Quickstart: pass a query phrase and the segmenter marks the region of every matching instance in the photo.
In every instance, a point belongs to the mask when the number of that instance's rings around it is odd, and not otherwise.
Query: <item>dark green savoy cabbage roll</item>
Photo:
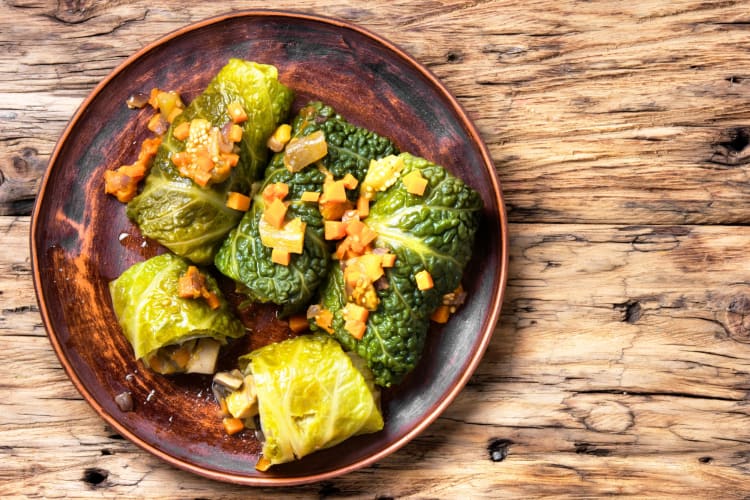
[[[334,265],[322,290],[322,306],[334,313],[333,328],[335,337],[348,349],[355,352],[365,359],[375,375],[376,384],[387,387],[400,382],[416,365],[422,352],[431,315],[441,303],[443,295],[454,291],[460,283],[463,271],[471,256],[474,238],[478,225],[482,202],[477,192],[443,168],[423,159],[404,153],[399,156],[403,161],[402,178],[417,168],[428,182],[425,193],[421,196],[410,194],[403,183],[398,181],[385,191],[377,194],[365,223],[378,234],[374,246],[387,248],[397,256],[394,267],[385,270],[387,285],[377,291],[379,302],[376,310],[370,312],[365,333],[361,340],[356,339],[344,329],[342,310],[347,301],[342,269]],[[433,278],[434,288],[422,291],[417,288],[415,276],[421,270],[427,270]]]
[[[157,152],[153,165],[141,193],[128,203],[127,214],[140,228],[143,234],[154,239],[174,252],[198,264],[210,264],[221,242],[241,218],[243,213],[226,207],[227,192],[232,191],[248,194],[252,183],[260,177],[268,159],[267,139],[279,124],[286,119],[293,99],[293,92],[278,81],[278,70],[273,66],[232,59],[219,72],[204,91],[173,122]],[[230,121],[227,106],[236,101],[242,104],[249,118],[242,124],[243,134],[239,146],[239,161],[228,179],[223,182],[202,187],[188,178],[181,176],[171,159],[173,155],[185,149],[185,143],[175,138],[172,131],[181,124],[199,117],[208,120],[212,125],[220,128]]]
[[[244,326],[231,312],[214,279],[204,272],[206,288],[218,297],[219,307],[213,310],[203,298],[190,299],[180,298],[178,294],[178,281],[187,270],[190,264],[184,259],[169,253],[165,253],[134,265],[109,284],[114,311],[126,337],[133,347],[135,356],[156,371],[164,374],[179,372],[212,373],[220,345],[226,344],[229,338],[239,338],[246,333]]]
[[[223,273],[246,287],[245,291],[251,300],[284,305],[283,314],[297,312],[309,303],[327,272],[332,248],[324,239],[324,221],[317,203],[304,202],[299,199],[305,191],[321,192],[326,170],[339,180],[349,173],[361,181],[366,174],[370,161],[397,153],[396,148],[391,141],[372,132],[350,124],[330,107],[319,102],[313,102],[301,110],[292,123],[292,137],[304,137],[318,131],[324,132],[328,153],[323,159],[295,173],[284,166],[284,152],[275,154],[265,172],[263,184],[255,197],[251,208],[243,217],[238,227],[231,232],[216,255],[215,265]],[[287,220],[299,217],[306,224],[303,253],[291,255],[291,263],[287,266],[272,263],[271,248],[264,246],[260,239],[259,225],[265,206],[261,193],[267,185],[280,182],[289,185]],[[352,190],[347,193],[351,200],[356,200],[358,190]]]
[[[339,344],[327,334],[312,334],[268,345],[240,358],[240,366],[244,374],[252,377],[264,437],[263,460],[257,465],[262,471],[269,466],[298,459],[315,451],[333,446],[352,436],[380,431],[384,424],[379,405],[379,391],[374,385],[371,372],[356,355],[345,353]]]

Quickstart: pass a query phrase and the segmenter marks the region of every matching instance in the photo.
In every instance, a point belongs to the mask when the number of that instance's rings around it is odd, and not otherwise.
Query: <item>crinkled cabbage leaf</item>
[[[293,121],[292,137],[303,137],[319,130],[324,131],[329,153],[322,160],[295,173],[290,172],[284,165],[283,153],[275,154],[265,172],[263,184],[253,201],[252,207],[243,217],[238,227],[231,232],[216,255],[215,265],[223,273],[246,287],[245,291],[251,300],[283,305],[284,315],[297,311],[309,303],[327,272],[332,248],[324,239],[323,219],[317,203],[303,202],[299,200],[305,191],[321,192],[326,170],[339,180],[349,172],[360,181],[364,178],[371,160],[397,153],[396,148],[391,141],[372,132],[350,124],[330,107],[319,102],[314,102],[303,108]],[[261,194],[266,185],[279,182],[289,185],[287,220],[300,217],[306,224],[304,246],[302,254],[292,254],[290,264],[286,266],[276,264],[271,261],[271,249],[261,243],[259,225],[265,206]],[[357,191],[350,191],[349,196],[356,200]]]
[[[355,352],[365,359],[375,375],[376,384],[387,387],[398,383],[415,367],[422,353],[431,315],[440,304],[444,294],[454,291],[460,283],[463,271],[471,256],[474,238],[478,225],[482,203],[478,193],[443,168],[423,159],[403,152],[404,165],[402,176],[417,168],[428,182],[428,186],[423,196],[409,194],[402,182],[397,182],[386,191],[378,194],[365,221],[378,235],[374,246],[387,248],[397,256],[395,266],[386,270],[387,287],[378,290],[379,306],[369,315],[365,336],[360,340],[355,339],[344,328],[342,313],[346,300],[342,270],[337,266],[332,268],[322,292],[322,305],[334,313],[333,327],[335,336],[346,348]],[[427,270],[433,278],[434,287],[422,292],[416,286],[415,275],[422,270]]]
[[[379,407],[379,393],[366,366],[353,360],[334,339],[325,334],[311,334],[268,345],[240,358],[240,368],[246,374],[252,374],[257,394],[261,426],[264,436],[263,455],[273,465],[298,459],[317,450],[333,446],[352,436],[380,431],[384,424]]]
[[[215,280],[205,272],[207,288],[218,295],[220,302],[219,308],[213,311],[204,299],[186,299],[178,297],[178,281],[190,264],[184,259],[169,253],[165,253],[133,265],[109,284],[114,311],[126,337],[133,347],[136,359],[147,359],[159,349],[169,345],[180,344],[189,340],[209,337],[225,345],[229,338],[239,338],[246,333],[244,326],[232,313],[227,302],[223,297]]]
[[[242,213],[225,206],[228,191],[249,193],[251,184],[261,176],[268,159],[267,140],[279,123],[286,119],[293,99],[293,92],[278,81],[278,70],[273,66],[232,59],[219,72],[204,91],[173,122],[158,151],[141,193],[128,203],[127,214],[140,228],[143,234],[154,239],[174,252],[198,264],[210,264],[221,242],[241,218]],[[185,149],[185,143],[173,137],[173,130],[182,123],[198,118],[203,118],[220,128],[230,120],[227,110],[228,105],[235,101],[241,102],[249,118],[242,124],[243,134],[240,144],[239,161],[228,179],[222,183],[201,187],[188,178],[181,176],[171,160],[172,155]]]

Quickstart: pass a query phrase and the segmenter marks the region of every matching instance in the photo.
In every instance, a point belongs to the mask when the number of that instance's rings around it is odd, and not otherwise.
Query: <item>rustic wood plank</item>
[[[543,0],[525,3],[522,9],[512,1],[464,2],[410,2],[409,7],[383,2],[353,6],[346,2],[309,2],[304,9],[355,21],[398,43],[433,70],[459,98],[476,123],[490,149],[502,181],[511,219],[517,222],[679,223],[744,223],[747,217],[735,201],[750,194],[743,167],[750,157],[749,91],[748,13],[742,2],[644,1],[625,10],[618,1],[550,3]],[[145,44],[174,29],[217,13],[213,4],[185,6],[169,1],[158,7],[150,3],[15,1],[4,4],[0,25],[0,82],[0,149],[0,214],[27,214],[55,141],[80,101],[113,67]],[[246,2],[224,2],[225,10],[250,7]],[[279,1],[274,7],[300,9],[296,4]],[[31,24],[42,37],[27,33]]]
[[[503,316],[482,363],[463,392],[436,423],[401,450],[372,467],[327,482],[284,490],[297,499],[326,496],[439,498],[560,495],[601,496],[607,494],[676,496],[688,491],[707,496],[720,487],[726,497],[746,491],[750,445],[750,413],[747,409],[750,339],[744,318],[750,309],[750,258],[745,250],[750,242],[750,227],[570,225],[511,224],[511,270]],[[248,493],[248,489],[212,482],[172,468],[114,434],[85,403],[64,374],[42,330],[31,284],[28,249],[29,218],[0,217],[0,232],[6,251],[0,261],[0,335],[5,354],[0,374],[4,397],[0,404],[0,459],[6,465],[0,472],[0,495],[22,492],[31,496],[104,496],[229,497]],[[251,491],[263,496],[278,492],[263,489]]]

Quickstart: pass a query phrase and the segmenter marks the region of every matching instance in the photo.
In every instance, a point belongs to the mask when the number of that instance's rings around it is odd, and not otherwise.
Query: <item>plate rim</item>
[[[249,9],[228,12],[199,20],[167,33],[136,51],[119,64],[89,92],[73,114],[54,147],[34,201],[29,232],[32,273],[35,295],[47,336],[57,357],[70,380],[84,399],[108,425],[141,449],[175,467],[213,480],[249,486],[266,487],[296,486],[331,479],[371,465],[397,451],[421,433],[437,419],[462,391],[480,363],[497,327],[507,283],[509,266],[507,213],[497,172],[487,147],[473,122],[460,102],[432,72],[393,42],[353,22],[333,17],[291,10],[263,9]],[[122,72],[144,55],[176,38],[211,25],[238,18],[265,18],[278,17],[323,24],[356,32],[382,46],[400,58],[414,70],[428,80],[433,89],[440,92],[452,106],[467,134],[472,137],[490,177],[494,199],[497,203],[498,217],[492,224],[499,235],[500,266],[497,273],[499,280],[481,331],[492,330],[481,338],[466,368],[421,421],[403,435],[372,455],[333,470],[309,475],[291,477],[242,475],[210,469],[176,457],[150,444],[121,424],[118,419],[106,412],[78,376],[74,368],[63,354],[63,348],[56,334],[45,303],[41,299],[43,291],[39,265],[37,237],[40,213],[49,180],[64,146],[91,102]]]

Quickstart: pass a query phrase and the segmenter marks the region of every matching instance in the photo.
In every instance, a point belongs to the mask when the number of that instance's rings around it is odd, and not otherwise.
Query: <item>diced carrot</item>
[[[427,270],[423,270],[416,273],[415,278],[418,289],[423,291],[433,288],[434,284],[432,277]]]
[[[327,309],[321,309],[315,316],[314,318],[316,325],[323,329],[332,335],[333,332],[332,326],[333,320],[333,315],[331,311]]]
[[[235,210],[242,211],[247,211],[249,208],[251,199],[247,196],[241,193],[237,192],[229,192],[227,197],[226,206]]]
[[[289,317],[288,324],[289,322],[289,327],[293,333],[300,333],[309,329],[309,323],[305,315],[296,315]]]
[[[332,255],[333,260],[344,260],[348,253],[351,243],[350,238],[346,238],[337,243],[336,251]]]
[[[235,167],[238,163],[239,159],[239,155],[232,153],[223,153],[222,152],[221,157],[225,164],[229,166],[230,167]]]
[[[319,209],[322,216],[325,220],[339,220],[345,212],[351,208],[351,202],[347,201],[342,203],[338,202],[332,202],[321,196],[319,199]]]
[[[162,141],[162,137],[152,137],[144,140],[141,146],[141,149],[139,153],[138,160],[139,161],[146,163],[150,162],[152,158],[157,154],[158,148]]]
[[[129,201],[135,196],[137,189],[137,180],[129,176],[122,172],[115,170],[107,170],[104,172],[105,188],[105,193],[114,195],[120,202],[125,203]]]
[[[207,173],[214,169],[215,165],[211,157],[207,155],[207,150],[204,150],[206,154],[197,153],[195,160],[195,166],[196,170]]]
[[[345,305],[342,311],[342,315],[345,320],[351,320],[363,322],[363,323],[367,321],[369,315],[369,311],[365,308],[355,303],[350,302]]]
[[[264,201],[268,204],[272,203],[273,199],[278,198],[276,199],[282,200],[288,195],[289,189],[289,185],[285,183],[281,182],[271,183],[265,187],[262,193],[262,197]]]
[[[269,459],[262,455],[258,460],[256,463],[255,467],[257,471],[263,472],[267,471],[271,466],[272,464]]]
[[[274,198],[270,204],[266,206],[263,216],[266,221],[273,227],[278,229],[282,228],[287,210],[287,205],[278,198]]]
[[[381,259],[381,263],[382,267],[387,268],[393,267],[395,264],[396,258],[396,254],[391,253],[387,253],[382,255]]]
[[[158,98],[161,91],[161,90],[155,87],[151,89],[149,97],[148,104],[154,109],[159,109]]]
[[[403,177],[402,180],[408,192],[419,196],[423,195],[428,184],[428,182],[421,174],[420,170],[413,170]]]
[[[201,292],[202,297],[206,300],[206,302],[211,309],[215,310],[219,308],[221,304],[219,298],[217,294],[209,290],[204,287]]]
[[[237,433],[243,430],[245,426],[242,420],[237,418],[229,417],[225,417],[223,420],[223,425],[227,434],[232,435]]]
[[[233,123],[241,123],[247,120],[248,118],[247,114],[244,109],[241,103],[236,100],[228,105],[227,111]]]
[[[241,123],[247,120],[247,114],[242,106],[242,103],[238,101],[235,101],[230,103],[227,107],[227,112],[232,120],[232,123]]]
[[[369,205],[370,201],[365,195],[360,195],[357,201],[356,208],[358,213],[361,218],[366,218],[369,214]]]
[[[146,169],[146,165],[139,161],[137,161],[131,165],[123,165],[118,168],[117,171],[130,177],[137,182],[145,177]]]
[[[189,173],[192,175],[185,175],[188,177],[192,178],[199,186],[204,187],[208,184],[211,179],[211,174],[204,171],[197,170]]]
[[[180,141],[184,141],[189,136],[190,126],[190,122],[186,121],[174,128],[173,132],[173,136]]]
[[[171,355],[172,360],[181,368],[184,369],[190,359],[191,355],[190,351],[186,345],[182,345],[182,346],[174,351]]]
[[[181,151],[172,155],[171,160],[176,166],[181,167],[187,166],[190,162],[190,154],[185,151]]]
[[[358,340],[362,339],[365,333],[366,329],[366,323],[356,320],[346,320],[344,325],[344,329],[353,337]]]
[[[450,307],[446,305],[440,305],[433,313],[430,317],[431,321],[438,323],[443,324],[447,322],[450,316]]]
[[[352,236],[358,235],[362,233],[362,232],[367,225],[358,218],[352,219],[347,220],[345,225],[346,227],[346,231],[347,235]]]
[[[243,133],[242,127],[236,124],[232,124],[229,129],[227,136],[228,140],[235,143],[241,141]]]
[[[346,237],[346,227],[345,223],[338,221],[333,221],[325,220],[324,223],[324,238],[327,240],[337,240]]]
[[[347,173],[341,180],[345,188],[351,190],[356,188],[359,182],[356,177],[354,177],[351,173]]]
[[[289,251],[277,248],[273,248],[272,251],[271,258],[272,262],[285,266],[289,265],[291,259],[291,255]]]
[[[347,201],[346,190],[343,181],[339,180],[325,183],[324,182],[322,198],[325,202],[336,203],[343,203]]]
[[[301,195],[300,200],[304,202],[318,202],[320,197],[320,193],[319,192],[311,191],[306,191]]]
[[[182,276],[179,277],[178,284],[178,296],[181,298],[197,298],[201,296],[201,292],[205,285],[205,279],[196,266],[191,265]]]

